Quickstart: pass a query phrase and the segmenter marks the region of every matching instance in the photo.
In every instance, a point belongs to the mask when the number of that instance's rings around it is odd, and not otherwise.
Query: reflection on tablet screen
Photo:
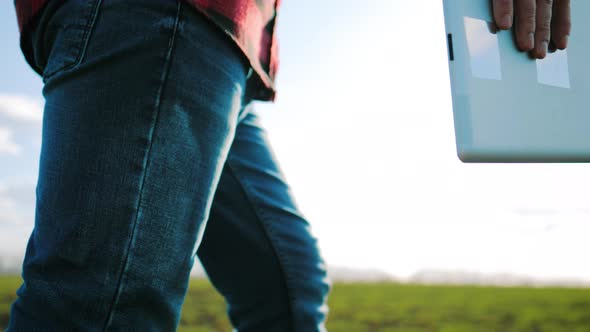
[[[497,36],[494,32],[490,30],[490,25],[486,21],[469,17],[464,17],[464,21],[468,48],[470,59],[472,74],[475,77],[485,79],[500,80],[502,79],[500,55]]]
[[[568,60],[567,50],[559,51],[559,50],[554,53],[549,53],[545,59],[539,60],[536,61],[537,69],[537,78],[539,83],[562,88],[570,88],[570,84]]]

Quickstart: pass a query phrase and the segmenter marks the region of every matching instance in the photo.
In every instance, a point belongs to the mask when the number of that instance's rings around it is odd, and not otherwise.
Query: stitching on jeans
[[[119,276],[114,298],[105,323],[104,331],[108,331],[113,319],[116,308],[124,287],[124,280],[127,274],[131,252],[134,246],[139,222],[139,212],[140,212],[143,190],[149,165],[153,141],[153,136],[158,122],[161,104],[161,101],[165,83],[168,77],[172,55],[180,20],[182,5],[181,1],[177,1],[177,10],[174,24],[169,42],[168,48],[160,81],[160,85],[157,92],[154,107],[155,115],[151,132],[149,133],[150,141],[146,155],[144,160],[143,175],[140,185],[139,196],[137,202],[135,218],[133,222],[131,233],[128,239],[127,249],[123,261],[121,271]]]
[[[73,65],[77,66],[78,65],[82,62],[86,54],[86,51],[89,43],[90,37],[91,32],[95,25],[98,15],[101,6],[102,0],[97,0],[94,7],[92,11],[92,15],[89,22],[83,38],[84,42],[81,49],[81,54],[79,54],[78,59]]]
[[[260,208],[256,202],[256,198],[248,194],[253,190],[246,181],[240,177],[238,173],[232,165],[231,161],[228,157],[227,164],[228,168],[242,189],[247,199],[258,218],[258,220],[263,226],[262,228],[268,233],[267,236],[271,245],[279,259],[279,266],[286,281],[287,296],[289,300],[289,304],[293,328],[295,324],[295,315],[294,311],[295,305],[295,295],[290,286],[292,282],[292,279],[287,267],[290,265],[288,257],[279,250],[271,239],[275,236],[273,228],[264,220],[268,220],[268,216],[265,214],[264,210]]]
[[[95,25],[102,2],[102,0],[96,0],[93,4],[86,19],[87,22],[82,39],[82,41],[78,47],[76,56],[76,60],[70,64],[63,67],[55,70],[47,74],[43,79],[46,81],[58,73],[66,71],[71,69],[79,65],[82,61],[85,56],[86,52],[89,42],[91,32]]]

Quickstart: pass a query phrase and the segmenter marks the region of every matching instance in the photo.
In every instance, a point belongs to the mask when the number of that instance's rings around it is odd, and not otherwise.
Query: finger
[[[539,59],[542,59],[546,57],[548,50],[549,43],[551,36],[551,25],[553,5],[553,0],[537,0],[535,32],[535,47],[533,52],[533,56]]]
[[[498,28],[503,30],[507,30],[511,28],[513,21],[514,12],[513,5],[513,0],[493,0],[493,7],[494,19]]]
[[[535,32],[536,10],[536,0],[515,0],[515,18],[516,34],[517,44],[522,51],[529,51],[533,49],[535,45]]]
[[[568,39],[571,32],[571,17],[570,0],[554,0],[553,10],[552,31],[552,38],[553,42],[557,48],[562,50],[566,48],[568,44]]]

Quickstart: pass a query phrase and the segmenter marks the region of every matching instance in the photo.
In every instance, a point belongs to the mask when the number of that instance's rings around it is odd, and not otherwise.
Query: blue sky
[[[425,268],[459,269],[484,272],[507,272],[542,277],[572,277],[590,279],[586,253],[590,252],[587,193],[590,183],[587,165],[465,165],[456,156],[441,1],[368,0],[361,2],[349,0],[284,1],[278,27],[281,59],[277,103],[259,103],[274,148],[303,212],[308,218],[329,264],[363,268],[377,268],[403,277]],[[41,81],[25,64],[18,48],[16,23],[11,1],[0,2],[0,36],[5,46],[0,56],[0,214],[0,252],[7,255],[22,253],[33,222],[42,110]]]

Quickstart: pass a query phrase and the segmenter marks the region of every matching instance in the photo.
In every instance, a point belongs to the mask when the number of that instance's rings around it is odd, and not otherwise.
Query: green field
[[[335,283],[329,300],[330,312],[327,327],[330,332],[378,331],[385,332],[472,332],[509,332],[513,331],[540,332],[575,332],[590,331],[590,289],[526,288],[499,288],[487,287],[403,285],[387,283],[377,284],[343,284]],[[221,297],[217,294],[206,280],[195,279],[191,283],[189,292],[183,310],[180,332],[231,331],[230,325],[225,315],[225,307]],[[4,328],[8,319],[9,304],[15,297],[15,291],[21,281],[15,277],[0,277],[0,330]]]

